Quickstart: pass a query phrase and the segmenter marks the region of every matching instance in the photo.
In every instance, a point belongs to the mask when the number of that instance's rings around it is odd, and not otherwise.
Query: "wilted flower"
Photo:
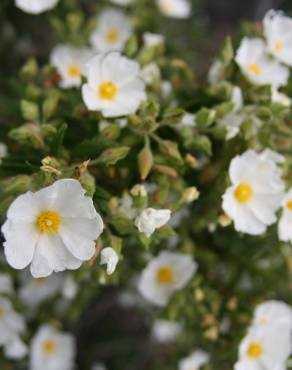
[[[50,370],[54,369],[71,370],[74,368],[75,347],[75,342],[74,337],[70,334],[61,332],[49,325],[41,326],[31,342],[30,365],[30,370]]]
[[[191,14],[191,5],[189,1],[187,0],[157,0],[158,7],[161,13],[166,16],[168,17],[175,18],[188,18]]]
[[[151,208],[145,208],[135,220],[135,224],[139,231],[144,233],[147,237],[149,237],[153,234],[155,230],[165,225],[169,220],[171,215],[171,211],[166,209],[161,209],[159,210]]]
[[[264,233],[268,225],[272,224],[277,221],[275,214],[281,203],[283,189],[284,185],[281,179],[281,172],[277,165],[278,161],[283,161],[283,158],[270,150],[266,150],[259,155],[254,150],[249,150],[239,156],[236,156],[231,162],[229,170],[229,174],[232,185],[228,188],[223,196],[223,209],[228,216],[234,221],[235,229],[249,234],[256,235]]]
[[[19,337],[25,332],[25,324],[23,318],[19,314],[15,312],[9,300],[5,298],[0,297],[0,346],[4,346],[4,353],[8,358],[19,359],[23,358],[27,354],[27,350],[26,346]]]
[[[88,69],[87,76],[88,82],[83,86],[82,91],[83,98],[89,110],[101,111],[105,117],[115,117],[135,113],[142,101],[146,99],[145,89],[143,81],[139,78],[140,70],[138,63],[123,56],[116,52],[112,52],[107,54],[100,54],[91,59],[88,64]]]
[[[182,289],[191,279],[196,271],[197,265],[190,255],[185,255],[180,253],[162,252],[157,257],[152,259],[145,268],[142,273],[138,284],[138,288],[141,294],[149,301],[159,306],[165,306],[168,302],[175,291]]]
[[[198,370],[203,366],[208,363],[209,359],[209,354],[204,351],[200,350],[196,350],[188,356],[180,360],[179,365],[179,370]]]
[[[57,45],[52,51],[50,59],[52,64],[56,67],[58,72],[61,76],[60,87],[65,88],[77,87],[81,85],[82,77],[85,73],[85,65],[92,55],[92,53],[89,49],[85,48],[78,48],[68,45]]]
[[[38,14],[51,9],[55,7],[59,0],[15,0],[15,5],[19,8],[25,12],[33,14]]]
[[[279,60],[287,65],[292,66],[292,48],[291,44],[292,32],[292,19],[280,11],[270,10],[266,14],[263,20],[264,34],[266,38],[268,51],[272,54]]]
[[[179,334],[181,333],[182,329],[181,325],[179,323],[163,319],[156,319],[153,324],[151,334],[152,332],[152,337],[158,342],[162,343],[166,343],[174,341]]]
[[[269,84],[277,87],[288,84],[289,72],[288,68],[282,65],[277,61],[268,56],[264,41],[259,38],[243,38],[237,51],[235,59],[243,74],[254,84],[261,85]]]
[[[132,27],[128,18],[121,11],[114,9],[107,9],[101,13],[98,19],[98,23],[95,31],[91,34],[90,39],[91,44],[93,48],[100,52],[117,51],[121,51],[132,32]]]
[[[105,247],[107,248],[103,248],[100,253],[100,263],[101,265],[106,264],[107,266],[107,274],[109,275],[113,273],[115,271],[119,258],[117,254],[114,249],[110,247]]]
[[[53,271],[62,271],[66,269],[78,269],[83,261],[89,260],[95,254],[95,241],[103,230],[103,222],[100,215],[96,212],[91,198],[85,196],[85,191],[77,180],[69,179],[63,179],[35,193],[28,192],[18,197],[10,206],[7,213],[7,220],[3,226],[2,231],[6,240],[4,244],[6,258],[9,264],[16,269],[22,269],[31,264],[30,271],[35,278],[49,276]]]

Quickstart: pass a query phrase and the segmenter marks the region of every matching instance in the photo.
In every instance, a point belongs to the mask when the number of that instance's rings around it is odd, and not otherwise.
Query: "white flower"
[[[4,346],[4,354],[9,358],[18,359],[22,358],[26,355],[27,351],[25,344],[21,341],[20,336],[24,333],[25,329],[25,324],[23,318],[19,314],[15,312],[9,300],[5,298],[0,297],[0,346]]]
[[[32,308],[37,306],[48,299],[54,296],[59,292],[61,288],[62,280],[63,276],[59,274],[55,274],[46,278],[33,278],[30,276],[25,275],[24,279],[24,283],[21,287],[19,291],[19,297],[27,306]]]
[[[168,17],[177,18],[188,18],[191,14],[191,5],[189,1],[187,0],[157,0],[157,4],[159,9],[162,14]]]
[[[5,273],[0,273],[0,293],[8,294],[12,293],[13,289],[12,279],[11,276]]]
[[[136,112],[141,102],[146,99],[144,82],[140,78],[140,68],[137,62],[120,55],[117,51],[106,54],[101,54],[96,56],[89,61],[87,76],[88,82],[83,86],[82,91],[83,98],[89,110],[101,111],[104,117],[114,117],[131,114]]]
[[[153,324],[151,333],[153,338],[158,342],[163,343],[171,342],[175,340],[177,336],[181,333],[182,328],[180,324],[176,322],[173,322],[168,320],[160,319],[156,319]]]
[[[223,126],[227,129],[226,140],[228,140],[233,138],[238,134],[240,127],[240,125],[244,119],[244,116],[239,112],[240,110],[243,106],[243,99],[242,92],[240,88],[236,86],[234,86],[232,91],[231,102],[233,103],[233,107],[231,111],[227,113],[224,117],[218,120],[218,122],[219,126]]]
[[[285,366],[284,365],[291,352],[292,347],[291,337],[291,333],[282,329],[278,329],[273,326],[268,326],[264,327],[260,326],[255,328],[250,329],[248,333],[241,343],[239,350],[239,361],[235,366],[235,370],[284,370]]]
[[[159,209],[159,210],[151,208],[145,208],[135,220],[135,226],[138,228],[139,232],[145,233],[144,234],[148,237],[149,237],[153,234],[155,230],[165,225],[169,220],[171,215],[171,211],[167,209]]]
[[[143,35],[143,40],[144,44],[148,47],[155,47],[164,44],[165,40],[165,38],[163,35],[159,34],[152,33],[148,32],[145,32]]]
[[[57,4],[59,0],[15,0],[15,5],[23,11],[29,13],[34,14],[38,14],[51,9],[55,7]]]
[[[155,62],[151,62],[143,67],[141,71],[141,76],[146,85],[150,85],[154,83],[155,81],[160,80],[160,70],[158,66]]]
[[[284,302],[280,301],[273,300],[269,300],[258,305],[255,310],[252,325],[255,326],[273,326],[281,328],[281,330],[287,330],[291,332],[292,328],[292,308]]]
[[[6,258],[9,264],[16,269],[23,269],[31,263],[30,270],[34,277],[46,277],[54,271],[62,271],[66,269],[78,269],[83,261],[89,260],[95,254],[95,241],[103,231],[103,221],[95,209],[91,198],[85,196],[85,191],[77,180],[69,179],[57,180],[53,185],[42,189],[36,193],[28,192],[18,197],[10,206],[7,213],[7,220],[3,226],[2,231],[5,237],[4,250]]]
[[[75,342],[74,337],[70,334],[61,332],[49,325],[44,325],[39,328],[39,330],[33,338],[31,343],[30,364],[30,370],[58,370],[73,370],[74,366],[75,348]]]
[[[292,188],[290,188],[290,189],[284,197],[282,203],[282,213],[278,226],[278,234],[279,238],[281,241],[292,242],[292,232],[291,228],[292,224]]]
[[[263,20],[264,34],[266,38],[268,51],[272,54],[279,60],[287,65],[292,66],[292,48],[291,44],[292,34],[292,20],[290,17],[286,16],[280,11],[270,10],[266,14]]]
[[[78,290],[78,286],[72,275],[67,274],[63,282],[61,290],[62,292],[63,297],[69,300],[72,300],[76,295]]]
[[[254,84],[261,85],[269,84],[277,87],[288,84],[289,72],[288,68],[282,65],[277,61],[268,56],[266,50],[264,40],[257,38],[252,39],[244,37],[237,51],[235,59],[243,74]]]
[[[279,91],[278,90],[276,87],[272,86],[271,94],[271,98],[272,102],[279,104],[280,104],[287,107],[291,106],[291,98],[290,98],[285,94]]]
[[[163,80],[161,83],[161,89],[162,95],[164,99],[168,99],[170,96],[172,92],[172,86],[171,82],[167,80]]]
[[[127,17],[121,11],[113,9],[107,9],[101,13],[99,17],[97,26],[95,30],[90,37],[90,42],[93,48],[100,52],[117,51],[121,51],[127,41],[131,35],[132,31],[132,27]]]
[[[223,203],[222,207],[226,214],[234,221],[235,229],[252,235],[259,235],[266,231],[267,226],[276,222],[276,212],[280,205],[282,197],[282,193],[284,185],[281,179],[281,170],[276,166],[280,159],[278,154],[271,151],[267,150],[258,155],[254,150],[249,150],[241,155],[235,157],[231,162],[229,170],[229,174],[232,185],[228,188],[223,196]]]
[[[106,264],[107,266],[107,274],[109,275],[113,273],[115,271],[119,258],[117,254],[114,249],[110,247],[106,247],[101,250],[100,257],[100,263],[101,265]]]
[[[134,219],[135,218],[137,214],[137,210],[134,208],[134,204],[133,199],[129,194],[125,193],[124,193],[122,197],[122,198],[119,199],[120,203],[118,209],[117,207],[117,212],[120,213],[126,217],[130,219]]]
[[[89,49],[85,48],[78,48],[68,45],[57,45],[52,51],[50,59],[52,65],[56,67],[58,72],[61,76],[60,87],[65,88],[77,87],[81,85],[82,77],[85,73],[85,66],[88,61],[92,55],[92,53]]]
[[[200,350],[196,350],[187,357],[183,358],[179,363],[179,370],[199,370],[199,368],[208,363],[209,359],[209,354],[204,351]]]
[[[142,273],[138,284],[138,288],[141,294],[149,301],[159,306],[165,306],[168,302],[175,291],[182,289],[190,280],[193,276],[197,269],[197,263],[193,261],[192,256],[178,253],[166,252],[161,252],[157,257],[152,259],[145,268]]]

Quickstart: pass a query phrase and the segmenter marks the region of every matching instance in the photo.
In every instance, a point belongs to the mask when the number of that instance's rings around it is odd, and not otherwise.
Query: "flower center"
[[[238,201],[242,203],[249,201],[253,194],[253,191],[250,185],[246,183],[240,183],[236,188],[234,192],[234,195],[237,200]]]
[[[286,205],[289,210],[292,211],[292,199],[288,201]]]
[[[45,354],[49,355],[53,354],[56,350],[56,343],[52,340],[47,340],[42,343],[42,349]]]
[[[117,29],[114,28],[106,32],[105,37],[107,42],[112,44],[117,42],[119,37],[119,33]]]
[[[68,73],[70,77],[75,78],[80,77],[81,73],[80,67],[78,65],[74,64],[73,64],[71,65],[70,65],[68,69]]]
[[[103,82],[99,87],[99,94],[102,99],[111,100],[116,96],[117,92],[117,87],[114,83],[110,82]]]
[[[56,212],[48,210],[41,213],[38,217],[36,223],[39,230],[44,233],[55,233],[59,230],[61,222],[61,218],[59,214]]]
[[[163,267],[159,269],[157,273],[157,279],[159,283],[163,284],[167,284],[172,282],[174,277],[174,273],[172,268],[168,267]]]
[[[275,43],[275,48],[276,52],[280,52],[282,50],[283,46],[282,42],[279,40],[278,39]]]
[[[261,357],[261,356],[263,353],[263,348],[261,344],[257,342],[254,342],[250,344],[247,351],[248,356],[254,359]]]
[[[262,72],[261,68],[256,64],[255,63],[251,63],[249,64],[248,64],[247,68],[248,68],[250,72],[257,76],[260,76]]]

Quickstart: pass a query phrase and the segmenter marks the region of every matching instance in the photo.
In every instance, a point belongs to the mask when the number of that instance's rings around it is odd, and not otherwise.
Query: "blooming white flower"
[[[115,117],[135,113],[142,101],[146,99],[144,82],[140,78],[140,68],[137,62],[120,55],[117,51],[106,54],[100,54],[91,59],[88,64],[87,78],[88,82],[83,86],[82,91],[83,98],[89,110],[94,110],[101,111],[105,117]]]
[[[272,224],[277,221],[275,214],[281,203],[284,185],[281,179],[281,171],[276,164],[283,158],[270,150],[266,150],[260,154],[252,150],[249,150],[244,153],[235,157],[231,162],[229,169],[229,174],[232,185],[228,188],[223,196],[223,203],[222,207],[226,214],[234,221],[235,229],[252,235],[258,235],[264,233],[268,225]]]
[[[272,326],[277,327],[282,330],[287,330],[291,332],[292,328],[292,309],[289,305],[284,302],[275,300],[269,300],[258,305],[255,310],[254,317],[252,322],[252,326]]]
[[[196,350],[187,357],[186,357],[179,361],[179,370],[199,370],[199,368],[208,363],[209,359],[209,354],[204,351],[200,350]]]
[[[165,225],[169,220],[171,215],[171,211],[167,209],[159,209],[159,210],[151,208],[145,208],[135,220],[135,226],[138,228],[139,232],[145,233],[144,234],[148,237],[149,237],[153,234],[155,230]]]
[[[101,13],[98,19],[98,23],[96,28],[90,37],[90,42],[93,48],[100,52],[117,51],[121,51],[127,41],[131,35],[132,31],[132,27],[128,18],[121,11],[114,9],[107,9]]]
[[[13,291],[12,279],[10,275],[5,273],[0,273],[0,293],[9,294]]]
[[[245,338],[241,342],[239,350],[239,360],[235,366],[235,370],[284,370],[285,368],[284,364],[291,353],[292,348],[291,333],[282,329],[278,329],[273,326],[268,326],[264,327],[261,326],[250,329]]]
[[[62,332],[49,325],[42,325],[39,329],[35,336],[33,338],[31,343],[30,360],[30,370],[53,370],[51,369],[73,370],[74,366],[75,348],[75,342],[74,338],[71,334]]]
[[[157,0],[157,4],[159,9],[162,14],[168,17],[175,18],[186,18],[190,17],[191,13],[191,5],[189,1],[187,0]]]
[[[146,46],[151,47],[155,47],[164,44],[165,40],[165,38],[163,35],[159,34],[152,33],[148,32],[145,32],[143,35],[143,41]]]
[[[292,67],[292,48],[291,44],[292,34],[292,18],[285,16],[281,11],[269,10],[266,14],[263,20],[264,33],[267,43],[267,47],[269,52],[282,62]]]
[[[27,349],[25,345],[19,337],[24,333],[25,329],[25,324],[23,318],[19,314],[15,312],[9,300],[0,296],[0,346],[4,346],[4,353],[8,358],[19,359],[24,357],[27,353]]]
[[[232,90],[231,102],[233,103],[233,107],[231,111],[226,114],[225,116],[218,120],[218,122],[219,126],[223,126],[227,129],[226,140],[228,140],[233,138],[238,134],[240,127],[240,125],[244,119],[244,115],[240,113],[240,111],[243,106],[243,99],[242,92],[240,88],[236,86],[234,86]]]
[[[57,4],[59,0],[15,0],[15,5],[23,11],[29,13],[34,14],[38,14],[51,9],[55,7]]]
[[[57,45],[52,51],[50,58],[51,64],[55,66],[57,70],[61,77],[60,87],[65,88],[77,87],[81,85],[82,77],[85,73],[85,65],[93,54],[88,48],[78,48],[68,45]]]
[[[196,115],[194,114],[188,113],[188,112],[184,114],[181,121],[181,125],[189,127],[195,127],[196,125]]]
[[[178,323],[163,319],[158,319],[154,321],[151,332],[152,336],[157,342],[164,343],[171,342],[175,340],[177,336],[181,333],[182,328],[180,324]]]
[[[152,259],[145,268],[142,273],[138,284],[138,288],[141,294],[149,301],[159,306],[165,306],[168,302],[175,291],[182,289],[190,280],[193,276],[197,269],[197,263],[193,261],[192,256],[178,253],[166,252],[161,252],[157,257]]]
[[[110,247],[106,247],[101,250],[100,257],[100,263],[101,265],[106,264],[107,266],[107,274],[109,275],[113,273],[115,271],[119,258],[117,254],[114,249]]]
[[[284,197],[282,203],[282,213],[278,226],[278,235],[280,240],[288,242],[292,242],[292,233],[291,229],[292,221],[292,188],[290,188],[286,195]]]
[[[4,250],[7,261],[13,268],[22,269],[31,264],[30,271],[34,277],[46,277],[54,271],[62,271],[66,269],[78,269],[83,261],[91,259],[95,252],[95,241],[103,230],[103,221],[95,209],[91,198],[85,196],[85,191],[77,180],[69,179],[63,179],[57,181],[52,185],[42,189],[36,193],[28,192],[18,197],[10,206],[7,213],[7,220],[3,226],[2,231],[5,237]]]
[[[252,38],[254,39],[244,37],[237,51],[235,59],[243,74],[254,84],[261,85],[269,84],[278,87],[287,84],[289,76],[289,69],[270,57],[267,53],[264,41],[258,38]]]
[[[24,283],[21,287],[19,291],[19,297],[27,306],[32,308],[37,306],[48,299],[53,297],[60,291],[62,283],[63,277],[61,274],[55,274],[46,278],[32,278],[31,276],[27,275],[24,276]]]

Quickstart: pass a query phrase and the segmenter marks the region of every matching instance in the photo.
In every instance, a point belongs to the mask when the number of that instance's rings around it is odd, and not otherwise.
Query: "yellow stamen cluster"
[[[292,199],[288,201],[286,205],[289,210],[292,211]]]
[[[174,277],[174,272],[172,268],[170,267],[161,267],[157,272],[157,279],[160,284],[167,284],[172,282]]]
[[[278,39],[275,43],[275,48],[276,52],[280,52],[282,50],[283,46],[282,42],[279,40]]]
[[[102,83],[99,87],[99,94],[101,98],[106,100],[110,100],[114,99],[117,93],[117,86],[113,83],[109,81]]]
[[[234,195],[238,202],[243,203],[244,203],[250,200],[253,195],[253,191],[252,188],[249,184],[245,183],[240,183],[236,188],[234,192]]]
[[[117,42],[119,37],[119,33],[117,29],[114,28],[106,32],[105,37],[107,42],[113,44]]]
[[[247,350],[247,352],[248,356],[254,359],[256,359],[262,356],[263,352],[263,348],[261,344],[257,342],[254,342],[250,344]]]
[[[249,64],[248,64],[247,68],[248,68],[250,72],[257,76],[260,76],[262,72],[261,68],[256,64],[255,63],[251,63]]]
[[[75,78],[80,77],[81,73],[81,70],[79,66],[75,64],[71,64],[73,65],[70,65],[68,69],[68,73],[70,77]]]
[[[53,354],[56,350],[56,343],[52,340],[45,340],[42,344],[42,350],[45,354],[49,355]]]
[[[58,231],[60,227],[61,223],[61,218],[59,214],[57,212],[48,210],[43,212],[37,217],[36,223],[37,227],[41,232],[46,233],[54,233]]]

